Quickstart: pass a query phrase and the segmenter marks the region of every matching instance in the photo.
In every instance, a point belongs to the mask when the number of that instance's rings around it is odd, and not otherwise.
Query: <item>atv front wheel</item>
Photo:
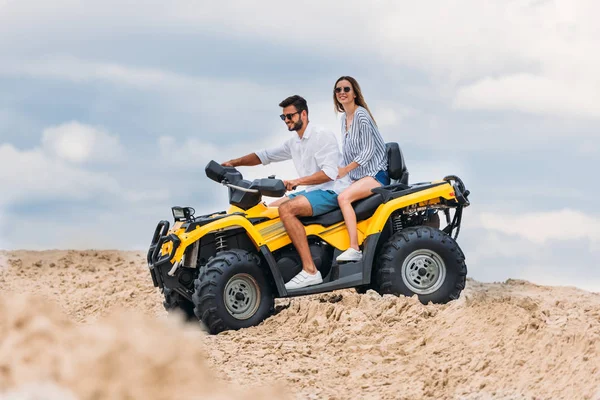
[[[170,314],[174,312],[183,312],[185,317],[188,321],[196,318],[194,312],[194,307],[193,303],[188,300],[175,291],[171,289],[165,287],[163,292],[164,298],[163,305],[166,311]]]
[[[410,296],[416,295],[423,304],[430,302],[437,303],[444,303],[457,299],[465,286],[467,270],[464,255],[457,243],[449,236],[437,229],[423,226],[404,229],[393,235],[382,248],[378,261],[376,277],[376,286],[380,294],[390,294]]]
[[[218,253],[215,257],[210,260],[194,283],[195,289],[193,296],[194,310],[195,314],[206,326],[212,335],[226,330],[235,330],[257,325],[269,316],[274,306],[274,298],[270,285],[259,266],[259,261],[258,257],[244,250],[235,249]]]

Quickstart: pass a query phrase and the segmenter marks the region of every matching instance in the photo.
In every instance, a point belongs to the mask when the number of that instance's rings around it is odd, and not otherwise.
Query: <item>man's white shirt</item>
[[[351,184],[349,176],[336,180],[338,169],[343,159],[334,133],[321,127],[308,124],[301,139],[294,131],[294,137],[287,140],[280,146],[255,152],[262,164],[266,165],[272,162],[277,162],[292,159],[299,177],[309,176],[321,170],[333,180],[317,185],[309,185],[304,188],[307,192],[314,190],[332,190],[339,194]]]

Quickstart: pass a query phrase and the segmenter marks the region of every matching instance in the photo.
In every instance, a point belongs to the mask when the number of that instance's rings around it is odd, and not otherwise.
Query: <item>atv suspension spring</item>
[[[215,235],[215,240],[216,252],[219,252],[227,250],[227,244],[225,238],[225,233],[221,231],[222,232],[216,232]]]
[[[394,233],[401,231],[403,229],[402,218],[401,220],[402,214],[398,212],[394,214],[392,222],[393,226],[393,229]]]

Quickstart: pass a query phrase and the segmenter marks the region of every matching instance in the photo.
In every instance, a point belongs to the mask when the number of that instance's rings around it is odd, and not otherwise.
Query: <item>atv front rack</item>
[[[147,254],[147,260],[153,282],[155,287],[163,287],[162,279],[156,274],[155,267],[166,263],[170,263],[170,260],[174,255],[181,242],[181,240],[174,234],[168,234],[170,225],[168,221],[162,219],[158,224],[153,235],[152,241]],[[170,253],[161,255],[160,254],[163,244],[171,241],[173,245]]]

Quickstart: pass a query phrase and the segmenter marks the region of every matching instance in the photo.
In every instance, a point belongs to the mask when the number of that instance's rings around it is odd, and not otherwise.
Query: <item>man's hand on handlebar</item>
[[[294,190],[296,187],[300,185],[300,181],[299,179],[296,179],[292,180],[285,180],[283,181],[285,186],[288,191]]]
[[[232,162],[232,160],[228,160],[230,161],[226,161],[220,164],[223,166],[226,167],[232,167],[234,166]]]

